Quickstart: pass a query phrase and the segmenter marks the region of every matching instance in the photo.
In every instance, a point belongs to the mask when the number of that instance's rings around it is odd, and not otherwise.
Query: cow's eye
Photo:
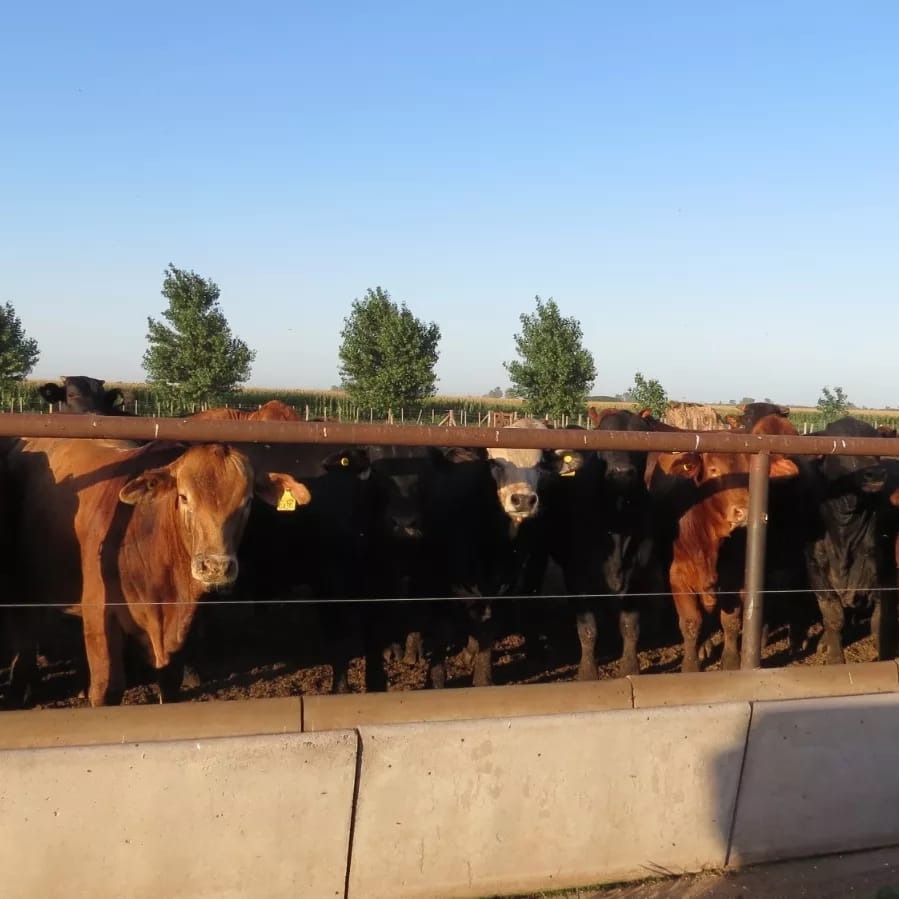
[[[186,494],[180,493],[178,495],[178,500],[179,504],[188,505],[188,498]]]

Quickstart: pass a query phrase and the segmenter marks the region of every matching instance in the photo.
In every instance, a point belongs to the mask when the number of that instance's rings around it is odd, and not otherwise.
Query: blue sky
[[[580,320],[599,369],[594,393],[617,393],[630,385],[637,369],[660,380],[674,399],[722,401],[747,395],[814,404],[822,386],[840,384],[859,405],[899,405],[899,6],[892,3],[459,2],[420,2],[71,4],[38,2],[6,6],[0,40],[0,302],[11,301],[43,351],[36,375],[87,374],[113,380],[141,380],[147,316],[160,314],[162,272],[169,261],[215,279],[232,329],[257,350],[254,385],[328,387],[337,381],[339,330],[352,300],[377,284],[442,328],[440,391],[481,393],[508,382],[501,362],[513,358],[518,317],[540,294]]]

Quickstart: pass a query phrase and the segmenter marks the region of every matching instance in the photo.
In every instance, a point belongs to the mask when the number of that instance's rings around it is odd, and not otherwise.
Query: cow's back
[[[119,490],[135,472],[149,467],[147,459],[152,457],[152,465],[168,463],[179,452],[171,448],[142,447],[127,441],[60,439],[22,440],[7,456],[18,534],[15,542],[22,590],[32,602],[75,606],[81,600],[84,560],[99,559],[101,544],[109,535],[117,509]]]

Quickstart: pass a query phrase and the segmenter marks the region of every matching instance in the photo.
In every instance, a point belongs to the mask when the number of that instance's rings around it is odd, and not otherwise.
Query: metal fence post
[[[764,569],[768,512],[769,473],[770,457],[768,452],[759,452],[752,456],[750,468],[745,579],[745,602],[743,614],[741,669],[760,668],[762,650]]]

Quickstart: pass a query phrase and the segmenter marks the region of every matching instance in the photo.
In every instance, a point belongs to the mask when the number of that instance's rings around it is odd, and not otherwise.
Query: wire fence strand
[[[46,603],[17,602],[0,604],[0,609],[14,610],[33,609],[76,609],[83,605],[102,605],[107,608],[126,607],[133,605],[152,606],[200,605],[205,606],[234,606],[238,605],[269,606],[364,604],[395,604],[481,602],[535,602],[543,600],[603,600],[672,598],[671,591],[612,593],[585,593],[511,594],[455,596],[395,597],[295,597],[255,599],[249,598],[227,598],[219,594],[212,594],[195,601],[174,600],[130,603],[126,601],[104,602]],[[761,591],[763,596],[786,596],[857,593],[864,595],[899,593],[899,586],[832,588],[817,590],[809,588],[772,588]],[[741,596],[741,590],[714,591],[715,597]]]

